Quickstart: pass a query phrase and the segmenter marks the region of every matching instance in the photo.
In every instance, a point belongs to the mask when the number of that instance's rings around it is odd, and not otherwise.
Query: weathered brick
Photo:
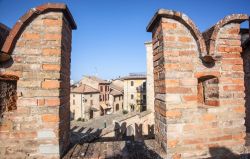
[[[60,65],[56,64],[43,64],[42,67],[43,70],[54,71],[60,71]]]
[[[61,50],[58,48],[46,48],[42,50],[44,56],[45,55],[60,55],[61,54]]]
[[[42,88],[49,89],[58,89],[60,86],[60,81],[56,80],[44,80],[46,81],[42,82]]]
[[[214,114],[206,114],[202,115],[201,119],[206,122],[208,122],[215,121],[216,117]]]
[[[166,117],[172,118],[176,119],[174,118],[180,118],[182,114],[179,110],[168,110],[170,111],[166,111]]]
[[[45,99],[45,105],[48,106],[59,106],[60,104],[60,98],[51,98],[49,99]]]
[[[45,40],[61,40],[62,37],[61,36],[63,35],[59,34],[45,34],[44,36]]]
[[[31,40],[35,40],[40,39],[40,34],[36,33],[24,33],[23,36],[24,39]]]
[[[59,120],[59,116],[58,115],[50,114],[45,114],[43,115],[42,116],[42,121],[45,122],[58,122]]]

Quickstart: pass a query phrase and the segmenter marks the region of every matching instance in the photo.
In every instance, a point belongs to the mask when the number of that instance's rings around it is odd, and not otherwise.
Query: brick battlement
[[[234,14],[226,17],[208,30],[202,34],[197,28],[190,18],[183,13],[169,10],[160,9],[154,16],[148,26],[147,31],[152,32],[152,38],[154,69],[155,101],[155,118],[156,138],[167,153],[167,158],[204,158],[225,155],[230,152],[237,154],[244,153],[246,131],[245,120],[245,109],[249,107],[244,98],[245,83],[247,91],[249,86],[244,79],[244,71],[248,67],[249,60],[241,57],[247,54],[241,47],[240,23],[249,19],[249,15],[239,14]],[[220,147],[229,151],[221,151]]]
[[[0,92],[7,92],[6,96],[1,96],[0,109],[1,114],[0,127],[0,142],[5,142],[0,145],[0,158],[15,158],[19,157],[24,158],[58,158],[64,154],[69,145],[70,117],[69,109],[70,71],[71,41],[72,29],[76,29],[75,23],[66,5],[62,4],[53,4],[49,3],[33,8],[24,15],[19,20],[10,31],[5,39],[1,49],[0,58],[8,55],[10,57],[2,60],[0,72]]]

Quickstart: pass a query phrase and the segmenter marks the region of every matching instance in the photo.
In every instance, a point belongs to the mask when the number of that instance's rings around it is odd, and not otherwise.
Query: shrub
[[[123,110],[123,114],[127,114],[129,112],[127,110]]]

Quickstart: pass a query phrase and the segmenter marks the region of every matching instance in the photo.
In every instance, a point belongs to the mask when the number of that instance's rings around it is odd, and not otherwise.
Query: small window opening
[[[202,106],[219,106],[219,85],[218,87],[219,82],[218,78],[213,76],[206,76],[198,79],[198,88],[197,86],[198,92],[198,104]]]
[[[2,117],[4,112],[12,111],[17,109],[16,103],[17,99],[17,83],[18,77],[14,76],[10,76],[4,75],[6,76],[0,76],[0,117]]]
[[[131,95],[131,99],[134,99],[134,95],[132,93]]]
[[[134,81],[131,81],[131,86],[134,86]]]

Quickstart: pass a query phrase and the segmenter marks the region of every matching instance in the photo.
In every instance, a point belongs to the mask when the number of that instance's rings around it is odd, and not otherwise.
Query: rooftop
[[[127,76],[125,76],[120,79],[126,80],[135,79],[146,79],[146,74],[144,73],[131,73]]]
[[[110,86],[110,88],[118,91],[123,92],[123,88],[119,86],[114,84],[115,83],[111,83]]]
[[[84,76],[92,80],[96,81],[101,84],[110,84],[110,82],[102,79],[96,76]]]
[[[71,91],[73,93],[99,93],[100,91],[92,87],[85,84],[83,84],[77,87],[72,88]]]
[[[120,95],[124,94],[120,91],[114,90],[111,90],[110,94],[114,96]]]

